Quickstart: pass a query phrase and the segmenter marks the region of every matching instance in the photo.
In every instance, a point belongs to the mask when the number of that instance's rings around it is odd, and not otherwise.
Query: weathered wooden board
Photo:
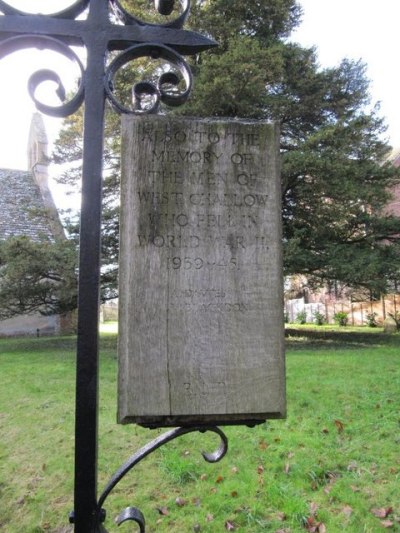
[[[161,426],[215,423],[249,423],[285,415],[285,386],[283,340],[283,293],[282,288],[279,155],[277,126],[272,123],[231,120],[201,120],[165,117],[129,117],[123,118],[120,250],[119,385],[119,421]]]

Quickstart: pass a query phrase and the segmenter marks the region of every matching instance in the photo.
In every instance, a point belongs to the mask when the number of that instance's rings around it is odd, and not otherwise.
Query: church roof
[[[49,214],[44,202],[40,189],[31,172],[7,169],[0,169],[0,241],[13,236],[26,236],[35,241],[44,239],[54,240],[53,234],[49,220]]]

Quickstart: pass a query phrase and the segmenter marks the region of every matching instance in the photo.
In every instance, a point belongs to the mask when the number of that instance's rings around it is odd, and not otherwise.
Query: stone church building
[[[42,118],[39,113],[34,113],[32,120],[28,140],[28,170],[0,169],[0,241],[15,236],[26,236],[35,241],[46,239],[53,240],[65,237],[63,229],[48,184],[48,168],[50,160],[48,153],[48,142]],[[65,318],[56,315],[47,317],[37,313],[0,321],[0,336],[25,335],[42,335],[57,334],[63,331]]]

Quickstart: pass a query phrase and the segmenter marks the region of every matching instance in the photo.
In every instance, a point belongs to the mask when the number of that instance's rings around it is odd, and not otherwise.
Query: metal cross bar
[[[128,26],[113,25],[108,18],[102,20],[97,13],[86,20],[69,20],[40,16],[8,16],[0,18],[0,32],[3,38],[21,34],[31,34],[61,37],[63,41],[69,45],[81,46],[83,44],[89,48],[96,42],[102,42],[104,50],[123,50],[135,43],[157,42],[170,46],[180,53],[188,55],[197,53],[210,47],[212,41],[194,32],[174,28],[151,25],[132,24]]]
[[[4,1],[0,0],[0,59],[15,50],[32,47],[55,50],[76,61],[80,67],[83,77],[77,95],[71,100],[57,107],[46,106],[35,99],[35,89],[43,81],[50,79],[59,83],[59,93],[63,98],[63,87],[56,74],[48,71],[39,71],[30,79],[30,92],[39,110],[55,116],[66,116],[76,111],[84,100],[84,124],[81,221],[80,228],[80,251],[76,385],[75,472],[75,505],[73,518],[76,533],[91,533],[105,530],[98,524],[97,501],[98,384],[98,330],[102,184],[102,171],[105,103],[108,98],[119,112],[143,112],[138,101],[132,111],[120,106],[113,98],[110,80],[115,70],[131,59],[145,55],[155,55],[176,63],[181,71],[189,70],[179,54],[195,54],[216,44],[203,36],[181,29],[188,14],[190,0],[181,0],[181,14],[173,21],[163,25],[146,24],[128,13],[117,0],[71,0],[71,5],[60,12],[45,15],[25,13]],[[182,99],[164,89],[162,83],[171,83],[171,77],[161,79],[155,90],[156,97],[167,103],[182,103],[190,90],[190,76],[186,73],[187,89]],[[107,73],[107,52],[125,50],[127,55],[115,63],[111,73]],[[174,0],[155,0],[156,7],[161,14],[169,14],[174,4]],[[73,51],[68,48],[72,45],[85,47],[87,57],[86,70]],[[137,93],[139,101],[144,85]],[[119,19],[118,23],[113,22],[113,17]],[[149,89],[149,83],[144,88]]]

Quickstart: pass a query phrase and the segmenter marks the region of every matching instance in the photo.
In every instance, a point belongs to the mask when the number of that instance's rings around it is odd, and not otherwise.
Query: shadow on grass
[[[302,349],[344,349],[386,346],[398,346],[400,349],[400,334],[386,334],[379,330],[367,329],[365,331],[351,331],[344,328],[335,330],[329,329],[324,329],[287,327],[285,330],[286,347],[291,350]]]
[[[32,337],[25,336],[21,337],[16,337],[0,338],[0,343],[1,349],[0,351],[10,353],[21,353],[25,352],[28,354],[36,352],[38,353],[59,351],[68,352],[75,350],[76,340],[76,336],[71,336],[61,337],[57,336],[41,337]]]
[[[371,348],[383,346],[400,348],[400,333],[392,334],[386,334],[380,329],[365,328],[365,331],[356,331],[345,328],[331,329],[312,327],[300,327],[290,326],[285,329],[286,347],[289,351],[304,350],[319,350],[324,349],[331,350],[346,349]],[[76,335],[60,337],[37,337],[0,338],[0,353],[51,353],[58,352],[64,354],[68,353],[74,356],[76,351]],[[116,358],[117,348],[117,335],[113,333],[102,333],[100,337],[100,351],[107,357]]]
[[[9,353],[25,353],[29,354],[36,353],[59,352],[75,354],[76,350],[76,335],[66,336],[32,337],[18,337],[0,338],[0,352]],[[103,352],[110,352],[111,355],[116,354],[117,346],[117,334],[102,334],[100,338],[100,350]]]

